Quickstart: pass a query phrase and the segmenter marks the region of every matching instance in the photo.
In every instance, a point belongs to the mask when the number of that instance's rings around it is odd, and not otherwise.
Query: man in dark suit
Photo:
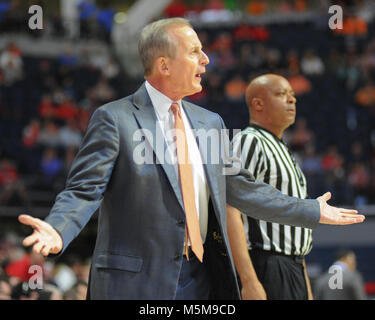
[[[226,229],[226,201],[249,215],[267,220],[313,228],[319,223],[346,224],[361,222],[365,218],[352,211],[329,206],[324,198],[317,200],[302,200],[285,196],[266,184],[256,184],[250,176],[225,169],[226,160],[215,157],[223,141],[206,143],[207,150],[202,150],[203,143],[198,146],[192,130],[221,132],[224,127],[222,119],[216,114],[180,99],[202,90],[201,77],[209,61],[195,32],[186,19],[176,18],[157,21],[145,27],[139,39],[139,51],[144,66],[146,82],[132,95],[100,107],[93,115],[86,134],[69,174],[66,187],[57,197],[49,216],[44,221],[25,215],[19,217],[20,222],[32,226],[35,232],[24,240],[24,246],[33,245],[33,250],[44,255],[62,253],[82,229],[96,210],[100,209],[97,239],[92,261],[88,297],[94,299],[236,299],[240,297]],[[168,139],[170,132],[176,132],[174,139]],[[184,155],[188,155],[188,165],[182,160]],[[142,154],[151,155],[148,159],[142,159]]]
[[[362,276],[357,269],[357,260],[354,251],[347,249],[339,249],[335,254],[335,261],[326,273],[323,273],[316,281],[315,286],[315,300],[366,300],[367,298],[364,284]]]

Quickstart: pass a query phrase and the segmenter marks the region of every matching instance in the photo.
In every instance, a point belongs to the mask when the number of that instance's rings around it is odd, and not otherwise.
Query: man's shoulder
[[[254,127],[250,125],[249,125],[241,131],[241,135],[248,135],[253,136],[260,139],[262,138],[262,136],[258,128]]]
[[[124,108],[124,106],[133,106],[133,94],[130,95],[113,101],[111,101],[99,107],[98,110],[109,111],[114,111],[120,108]]]
[[[244,139],[248,139],[255,140],[255,141],[262,140],[263,138],[258,129],[254,127],[250,126],[248,126],[239,132],[234,138],[235,140],[240,139],[240,140]]]
[[[101,115],[105,115],[111,118],[115,119],[120,117],[121,118],[127,114],[128,113],[130,114],[134,109],[135,108],[133,102],[133,94],[119,99],[108,102],[102,105],[96,109],[93,115],[93,118],[95,113],[97,116]]]

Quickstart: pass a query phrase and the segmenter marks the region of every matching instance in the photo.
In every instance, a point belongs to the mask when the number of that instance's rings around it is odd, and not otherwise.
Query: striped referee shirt
[[[256,181],[270,184],[279,190],[284,194],[304,199],[307,197],[307,189],[305,176],[284,142],[275,135],[267,130],[258,126],[252,124],[234,137],[233,142],[234,151],[241,157],[242,167],[247,170],[254,176]],[[252,218],[246,215],[243,215],[244,226],[249,250],[255,248],[281,253],[287,255],[295,255],[302,256],[306,255],[311,251],[312,245],[312,229],[306,228],[298,227],[269,222]]]

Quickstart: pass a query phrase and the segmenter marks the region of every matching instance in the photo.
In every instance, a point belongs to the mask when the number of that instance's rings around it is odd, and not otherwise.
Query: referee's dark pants
[[[267,295],[267,300],[307,300],[308,298],[307,287],[304,272],[303,257],[293,256],[289,256],[258,249],[254,249],[249,251],[253,265],[259,280],[262,284]]]

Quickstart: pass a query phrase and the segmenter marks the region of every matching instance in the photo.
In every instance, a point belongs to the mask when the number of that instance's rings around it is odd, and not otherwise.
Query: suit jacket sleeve
[[[226,176],[227,186],[227,203],[249,216],[258,219],[284,224],[303,227],[313,229],[318,225],[320,217],[320,207],[317,200],[309,199],[301,199],[284,195],[275,188],[267,184],[259,182],[255,182],[252,176],[245,170],[241,169],[239,175]]]
[[[105,108],[99,108],[94,113],[91,119],[86,133],[69,173],[65,189],[58,195],[49,215],[45,220],[55,228],[60,234],[63,240],[63,248],[60,254],[65,250],[68,245],[79,233],[87,223],[90,218],[100,206],[116,160],[119,150],[119,135],[115,119]]]
[[[320,207],[317,200],[309,199],[301,199],[285,195],[272,186],[261,182],[255,182],[254,176],[247,170],[241,168],[241,162],[238,151],[234,155],[231,151],[227,153],[228,158],[226,159],[225,164],[230,164],[231,168],[236,168],[239,170],[226,170],[226,172],[238,172],[235,174],[226,174],[226,189],[227,203],[236,208],[247,215],[257,219],[283,224],[303,227],[313,229],[318,225],[320,218]],[[224,122],[222,124],[224,129]]]

